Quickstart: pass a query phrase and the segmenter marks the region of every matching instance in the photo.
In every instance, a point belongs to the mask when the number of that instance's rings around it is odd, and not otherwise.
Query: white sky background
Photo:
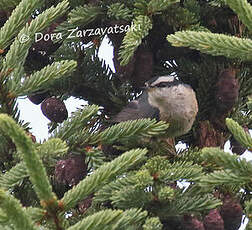
[[[31,132],[36,137],[37,141],[42,141],[48,138],[48,127],[47,125],[50,121],[43,115],[39,105],[33,104],[29,99],[25,98],[19,98],[18,101],[20,112],[21,119],[22,119],[26,122],[30,122]],[[108,39],[104,39],[99,50],[99,57],[105,60],[107,65],[109,64],[113,71],[114,70],[112,58],[113,58],[113,50],[112,46],[108,44]],[[68,111],[68,115],[70,116],[72,112],[76,111],[76,109],[81,107],[81,106],[86,104],[84,100],[82,100],[71,97],[64,102],[66,106]],[[252,154],[247,151],[247,152],[242,155],[244,157],[248,160],[252,160]],[[225,151],[231,153],[230,149],[229,151],[230,144],[228,141],[225,146]],[[239,230],[244,230],[247,222],[246,219],[244,223]],[[183,145],[179,145],[178,148],[183,148]]]
[[[21,119],[22,119],[27,122],[30,122],[30,127],[32,127],[31,132],[34,136],[36,136],[37,141],[43,141],[43,140],[48,138],[48,127],[47,125],[50,121],[43,115],[39,105],[36,105],[31,102],[28,98],[19,98],[18,100],[18,104],[19,106]],[[108,44],[108,39],[104,39],[99,50],[99,57],[105,60],[107,65],[108,63],[113,71],[114,70],[112,58],[113,58],[113,50],[112,46]],[[86,103],[85,102],[84,100],[78,99],[72,97],[64,101],[68,111],[68,115],[70,116],[72,112],[76,111],[76,108],[79,108]]]

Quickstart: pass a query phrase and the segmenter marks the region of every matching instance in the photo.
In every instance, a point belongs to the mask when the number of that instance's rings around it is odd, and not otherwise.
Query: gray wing
[[[140,97],[139,100],[134,100],[130,102],[127,106],[112,119],[115,122],[120,122],[124,121],[140,119],[145,118],[149,118],[154,119],[155,117],[158,121],[159,119],[159,110],[149,105],[148,100],[148,95],[145,91]]]

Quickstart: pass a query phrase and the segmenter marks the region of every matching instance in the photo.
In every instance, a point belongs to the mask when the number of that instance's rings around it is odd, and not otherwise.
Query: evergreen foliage
[[[214,224],[221,220],[223,230],[238,230],[242,222],[242,214],[249,220],[246,229],[252,229],[251,175],[252,171],[252,162],[239,156],[252,151],[252,139],[249,131],[252,127],[252,72],[251,67],[252,51],[251,32],[252,18],[251,3],[244,0],[183,0],[144,0],[126,1],[88,0],[84,1],[56,0],[39,1],[35,0],[0,0],[0,209],[0,229],[7,230],[21,229],[66,230],[88,229],[147,230],[207,230],[211,224],[207,223],[210,213],[217,213]],[[127,104],[141,95],[144,82],[154,76],[173,75],[183,82],[192,86],[197,96],[199,111],[191,131],[179,137],[169,139],[165,133],[170,124],[154,119],[143,119],[114,123],[113,117]],[[18,102],[19,97],[34,97],[41,102],[48,98],[57,98],[64,106],[64,100],[72,96],[84,100],[89,104],[79,108],[60,124],[51,121],[48,126],[49,136],[47,140],[39,141],[32,135],[30,124],[21,120]],[[114,49],[114,70],[98,57],[98,53],[101,43],[107,39]],[[232,153],[227,152],[223,146],[229,140]],[[38,33],[44,36],[41,40],[35,40]]]
[[[243,39],[235,37],[231,37],[226,35],[220,34],[215,34],[207,32],[184,31],[182,32],[177,32],[173,35],[168,35],[167,40],[173,44],[171,45],[178,46],[187,46],[191,48],[196,49],[202,52],[216,56],[223,55],[230,58],[239,58],[243,60],[247,60],[249,61],[252,59],[251,54],[252,41],[249,39]]]

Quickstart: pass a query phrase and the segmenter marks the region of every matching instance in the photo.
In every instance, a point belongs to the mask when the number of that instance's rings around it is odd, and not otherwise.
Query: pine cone
[[[60,100],[56,98],[47,98],[42,102],[41,107],[42,113],[50,120],[57,123],[61,123],[65,120],[66,120],[68,116],[68,112],[64,103]]]
[[[212,209],[214,210],[211,210],[207,216],[206,215],[203,222],[205,229],[206,230],[224,230],[224,222],[218,210],[216,209]]]
[[[225,230],[238,230],[241,224],[243,214],[243,210],[239,201],[227,194],[224,198],[223,201],[223,205],[221,206],[220,213],[224,221]]]
[[[225,70],[220,73],[220,76],[218,81],[216,85],[216,104],[219,114],[225,114],[229,112],[232,109],[236,102],[238,98],[239,94],[239,85],[238,81],[235,77],[236,71],[230,68]]]
[[[129,80],[134,87],[138,88],[144,85],[145,82],[151,78],[152,78],[153,70],[153,56],[151,50],[145,47],[140,46],[136,51],[134,55],[126,66],[122,66],[120,65],[119,54],[119,48],[115,47],[114,48],[114,56],[113,60],[116,72],[122,80]]]
[[[185,215],[184,218],[183,226],[185,229],[186,230],[205,230],[205,229],[202,222],[200,221],[195,217],[193,217],[189,215]]]
[[[132,75],[131,81],[133,86],[138,88],[144,86],[144,83],[150,79],[152,78],[153,70],[153,55],[150,49],[146,48],[147,47],[140,46],[137,50],[135,56],[136,61],[135,62],[135,66],[134,71]]]
[[[56,164],[54,173],[56,181],[61,184],[63,184],[71,186],[77,185],[79,182],[81,180],[86,176],[87,172],[87,166],[85,163],[85,156],[83,155],[72,155],[67,159],[63,160],[59,160]]]
[[[37,92],[39,93],[35,93],[29,96],[28,97],[29,100],[33,103],[37,105],[39,104],[50,95],[49,94],[48,92],[41,93]]]

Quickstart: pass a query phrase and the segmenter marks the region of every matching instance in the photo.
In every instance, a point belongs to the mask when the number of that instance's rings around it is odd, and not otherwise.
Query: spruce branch
[[[7,10],[15,8],[21,1],[22,0],[0,0],[0,9],[3,10]]]
[[[151,16],[157,14],[158,14],[162,11],[164,11],[171,5],[177,2],[180,2],[177,0],[152,0],[148,2],[149,1],[140,0],[136,0],[134,4],[135,9],[134,10],[134,14],[137,15],[147,15]]]
[[[123,178],[119,178],[104,186],[95,194],[94,201],[100,203],[110,201],[115,207],[124,209],[131,208],[141,208],[145,206],[153,200],[153,196],[151,192],[146,190],[149,187],[153,186],[154,181],[152,177],[147,170],[141,170],[137,172],[133,172],[129,175],[125,175]]]
[[[67,140],[71,137],[76,134],[76,131],[81,130],[82,130],[93,117],[96,116],[99,110],[99,106],[95,105],[89,105],[91,106],[86,106],[82,109],[78,109],[77,111],[73,113],[71,117],[70,117],[65,121],[54,131],[52,136],[63,140]]]
[[[74,9],[69,13],[69,20],[68,20],[70,24],[74,24],[76,26],[83,26],[88,24],[96,19],[99,15],[103,14],[102,8],[93,6],[85,5],[86,6],[81,6]]]
[[[92,215],[87,217],[73,226],[72,226],[66,230],[90,230],[94,229],[99,230],[109,230],[116,229],[121,230],[125,229],[130,225],[140,225],[144,221],[147,216],[147,212],[142,212],[141,210],[137,209],[132,209],[124,211],[120,210],[108,210],[110,209],[106,210],[100,211]]]
[[[248,109],[252,111],[252,96],[251,94],[248,98],[248,100],[247,105]]]
[[[248,200],[250,201],[246,201],[245,204],[245,212],[246,216],[248,216],[251,220],[252,218],[252,200]]]
[[[0,30],[0,50],[4,50],[11,44],[13,39],[19,32],[28,20],[35,9],[40,7],[41,3],[41,1],[37,0],[22,0],[12,13],[8,20]],[[12,6],[13,4],[17,3],[17,1],[8,1],[4,1],[8,6],[10,2]],[[0,0],[0,8],[3,3]]]
[[[34,223],[36,223],[42,220],[44,217],[46,213],[46,211],[44,209],[32,207],[29,207],[25,209],[26,214],[27,214]]]
[[[129,210],[125,210],[121,216],[120,217],[120,218],[115,225],[114,229],[125,230],[129,228],[129,226],[133,225],[134,227],[138,226],[139,227],[144,222],[146,218],[148,213],[145,211],[140,210],[142,209],[127,209]]]
[[[155,156],[149,159],[148,160],[142,168],[143,169],[147,169],[149,171],[150,175],[153,175],[160,172],[160,171],[165,170],[171,168],[171,164],[168,160],[161,156]]]
[[[247,26],[250,31],[252,31],[252,8],[251,4],[249,4],[247,0],[226,0],[225,2],[229,5],[232,10],[236,13],[241,21]]]
[[[171,209],[167,211],[173,215],[179,215],[194,212],[199,212],[213,209],[221,205],[223,203],[219,201],[219,200],[208,194],[204,195],[196,196],[187,196],[183,193],[180,194],[182,195],[173,200],[170,205]]]
[[[19,183],[25,178],[29,176],[25,163],[23,161],[19,163],[18,163],[8,171],[0,176],[0,187],[7,189],[12,188]],[[67,152],[68,148],[65,142],[64,142],[60,139],[56,138],[52,138],[45,142],[41,145],[36,148],[37,153],[40,157],[40,158],[57,156],[61,156]],[[21,154],[23,153],[18,153]]]
[[[174,198],[165,206],[164,205],[162,209],[156,211],[161,214],[159,215],[169,216],[173,216],[186,214],[191,213],[200,212],[213,209],[216,208],[222,204],[222,202],[214,197],[213,195],[209,194],[204,194],[196,195],[186,191],[185,192],[181,191],[177,191]]]
[[[31,21],[30,25],[28,24],[20,31],[18,35],[15,39],[11,46],[9,51],[6,55],[5,59],[3,63],[3,67],[2,71],[7,73],[8,69],[12,69],[16,68],[21,65],[23,65],[27,56],[28,52],[29,49],[31,45],[35,40],[35,33],[40,32],[44,29],[48,27],[54,20],[61,16],[67,11],[68,7],[68,2],[67,0],[63,0],[63,1],[56,6],[57,7],[52,7],[48,9],[38,16],[38,17]],[[15,76],[15,78],[17,78],[21,79],[22,75],[20,76]],[[23,40],[25,35],[26,40]]]
[[[66,230],[90,230],[94,229],[98,230],[113,229],[111,225],[111,224],[115,223],[123,212],[122,210],[104,210],[96,213],[87,217],[73,226],[72,226]],[[109,229],[108,227],[109,224]]]
[[[148,2],[144,0],[136,0],[134,3],[134,15],[138,15],[136,16],[143,15],[148,15]]]
[[[127,65],[130,60],[138,46],[142,43],[142,39],[148,35],[149,31],[152,27],[152,23],[149,17],[148,16],[138,15],[133,21],[133,23],[131,27],[127,32],[123,40],[121,48],[119,54],[119,56],[121,60],[121,65]]]
[[[65,210],[75,206],[77,202],[81,200],[97,190],[99,188],[104,185],[108,183],[127,169],[143,160],[144,156],[148,151],[145,149],[135,149],[124,153],[124,154],[119,157],[108,163],[104,164],[90,175],[83,180],[77,185],[66,193],[65,194],[61,201],[62,201]]]
[[[104,164],[105,161],[106,163],[106,158],[105,156],[103,151],[102,153],[100,146],[99,146],[95,148],[93,148],[85,153],[87,163],[88,162],[90,163],[88,164],[90,168],[94,169],[94,170],[98,168],[103,164]]]
[[[13,187],[25,178],[29,176],[25,165],[24,162],[20,162],[22,163],[19,163],[12,168],[0,177],[0,187],[6,189],[6,190]]]
[[[132,208],[140,208],[144,207],[148,204],[153,200],[153,195],[149,192],[144,191],[144,189],[135,187],[136,186],[129,186],[131,187],[126,187],[122,189],[114,191],[112,191],[111,196],[109,200],[111,200],[111,202],[115,207],[123,209]]]
[[[204,176],[199,177],[199,185],[203,187],[207,187],[217,185],[221,185],[225,184],[230,185],[235,185],[242,186],[251,182],[252,165],[244,159],[240,159],[238,156],[229,154],[218,148],[204,148],[202,151],[202,158],[207,162],[213,163],[218,166],[223,170],[218,171],[214,171],[214,172]]]
[[[108,144],[109,143],[114,143],[112,142],[128,139],[132,137],[149,137],[164,134],[166,129],[168,128],[168,124],[162,121],[158,122],[154,119],[153,120],[149,119],[140,119],[138,120],[134,120],[130,121],[122,122],[118,124],[114,125],[99,133],[96,133],[90,136],[89,143],[94,144],[100,143],[100,142]]]
[[[1,230],[13,230],[13,227],[8,226],[4,225],[3,226],[0,222],[0,226]]]
[[[113,3],[115,4],[111,4],[108,8],[107,14],[109,18],[114,18],[118,20],[122,20],[122,19],[127,21],[131,20],[133,16],[131,10],[129,8],[125,7],[125,4],[123,3]]]
[[[166,202],[174,199],[176,193],[175,189],[169,186],[164,186],[166,187],[162,187],[158,193],[158,197],[159,201],[164,202]]]
[[[209,5],[215,7],[221,7],[226,5],[226,0],[214,0],[210,2],[209,1]]]
[[[148,4],[147,6],[148,10],[148,14],[155,14],[161,11],[162,11],[166,10],[169,6],[175,3],[179,2],[179,0],[151,0]]]
[[[12,81],[9,82],[9,90],[16,96],[14,97],[23,96],[30,94],[35,91],[44,90],[48,87],[48,85],[55,81],[56,80],[62,78],[63,75],[70,75],[75,69],[77,65],[78,64],[74,61],[63,61],[59,62],[56,62],[51,65],[45,67],[41,70],[36,72],[30,76],[26,78],[23,82],[19,82],[19,84],[12,84]]]
[[[131,187],[137,184],[136,176],[134,175],[128,175],[122,178],[118,178],[118,179],[111,182],[104,186],[95,194],[94,201],[100,203],[105,202],[111,199],[111,196],[113,192],[116,192],[122,190],[127,187]]]
[[[252,224],[251,217],[249,217],[249,221],[246,226],[245,230],[252,230]]]
[[[154,217],[150,218],[147,218],[144,225],[143,226],[143,230],[161,230],[163,229],[163,225],[159,219],[158,217]]]
[[[202,174],[202,169],[200,166],[196,165],[195,166],[192,162],[188,162],[182,163],[184,162],[178,162],[180,163],[175,163],[171,165],[168,169],[161,170],[159,173],[160,174],[158,178],[161,181],[165,183],[175,181],[181,180],[194,181],[198,176]]]
[[[40,200],[43,206],[47,206],[46,202],[50,202],[52,206],[53,205],[57,206],[56,201],[56,196],[53,194],[51,185],[50,184],[44,167],[41,160],[36,152],[34,145],[29,137],[25,133],[25,131],[19,126],[15,122],[12,118],[5,114],[0,114],[0,128],[12,139],[16,146],[17,150],[21,153],[31,181],[34,186],[34,189]]]
[[[43,159],[45,157],[56,157],[63,156],[68,151],[68,147],[65,141],[64,141],[59,138],[51,138],[36,148],[37,151],[39,156]]]
[[[252,164],[245,159],[241,159],[236,155],[232,155],[228,153],[225,152],[219,148],[215,148],[211,147],[213,148],[206,148],[202,149],[202,153],[201,156],[204,161],[208,162],[212,162],[216,165],[222,168],[226,169],[230,169],[234,172],[239,174],[240,175],[247,175],[252,174]]]
[[[9,222],[8,221],[8,217],[4,211],[0,208],[0,224],[3,223]]]
[[[235,139],[245,147],[251,149],[252,147],[252,137],[247,133],[244,130],[239,124],[230,118],[226,118],[226,124],[229,130],[233,135]]]
[[[12,196],[6,192],[2,190],[0,190],[0,206],[2,210],[6,213],[9,219],[16,229],[34,230],[38,230],[38,229],[32,222],[29,217],[22,208],[22,207],[19,201]]]
[[[239,175],[238,173],[234,173],[232,170],[226,169],[227,170],[216,171],[207,175],[204,176],[200,178],[199,185],[202,187],[208,187],[222,185],[230,185],[235,186],[233,185],[243,186],[250,183],[251,181],[251,176],[249,175],[243,175],[245,174]]]
[[[179,31],[172,35],[167,35],[167,40],[174,46],[178,47],[182,46],[187,47],[198,50],[204,53],[210,54],[214,56],[219,56],[223,55],[229,58],[238,58],[247,61],[252,60],[252,39],[245,39],[226,35],[207,32],[183,31]]]

